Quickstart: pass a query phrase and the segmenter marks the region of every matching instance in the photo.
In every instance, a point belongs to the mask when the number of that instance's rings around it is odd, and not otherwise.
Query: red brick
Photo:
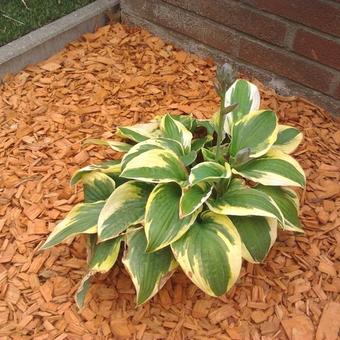
[[[340,99],[340,81],[338,81],[338,84],[334,92],[333,97],[337,99]],[[339,110],[338,115],[340,112]]]
[[[321,0],[239,0],[242,2],[252,6],[257,9],[266,11],[294,21],[317,29],[324,32],[340,37],[340,26],[339,22],[340,12],[339,5],[329,2]]]
[[[277,74],[324,93],[326,94],[330,94],[329,89],[333,74],[320,65],[319,66],[304,60],[296,55],[278,48],[271,48],[243,37],[240,42],[239,58],[246,61]]]
[[[294,51],[301,55],[305,56],[310,59],[317,61],[320,63],[333,67],[336,69],[340,70],[340,44],[333,40],[327,39],[321,36],[307,31],[303,29],[299,29],[296,34],[293,47]]]
[[[223,0],[162,0],[173,5],[195,13],[231,28],[235,29],[276,45],[283,46],[288,24],[282,23],[279,19],[272,18],[267,15],[248,7],[233,1]]]
[[[230,54],[234,54],[238,44],[238,37],[234,32],[220,25],[199,16],[195,14],[157,0],[134,0],[132,1],[126,1],[122,2],[122,11],[141,17],[162,26],[185,35],[217,49]]]

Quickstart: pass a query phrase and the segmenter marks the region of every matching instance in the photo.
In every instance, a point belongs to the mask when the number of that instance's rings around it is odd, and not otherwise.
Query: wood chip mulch
[[[107,275],[98,275],[87,299],[86,307],[78,313],[73,297],[86,267],[84,239],[79,237],[44,253],[36,250],[56,224],[82,197],[81,188],[70,188],[69,181],[72,173],[84,165],[119,156],[97,146],[81,146],[83,140],[89,137],[113,138],[116,125],[130,125],[170,111],[176,113],[192,112],[198,118],[209,117],[218,107],[218,99],[211,84],[216,70],[213,62],[178,50],[145,31],[117,25],[103,27],[75,42],[47,61],[31,66],[14,76],[8,76],[0,88],[0,339],[115,339],[120,337],[149,340],[156,339],[338,339],[340,324],[340,198],[340,158],[340,124],[332,119],[325,111],[301,98],[281,96],[257,83],[262,88],[262,107],[268,107],[278,112],[281,122],[296,126],[303,130],[306,139],[295,154],[306,172],[308,179],[307,191],[301,193],[301,217],[306,231],[304,236],[282,231],[266,262],[260,265],[244,264],[241,277],[230,293],[218,299],[209,297],[200,291],[179,271],[149,303],[137,308],[134,303],[135,293],[131,281],[120,264]]]

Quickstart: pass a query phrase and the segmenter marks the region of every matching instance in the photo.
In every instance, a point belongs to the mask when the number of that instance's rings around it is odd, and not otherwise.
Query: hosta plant
[[[264,260],[277,236],[277,228],[298,232],[302,231],[298,216],[298,197],[291,187],[305,187],[305,175],[299,164],[290,155],[302,140],[302,135],[296,128],[279,124],[276,114],[268,109],[260,109],[260,95],[256,86],[248,81],[239,79],[233,82],[232,70],[225,66],[218,70],[216,88],[221,100],[220,108],[211,120],[196,119],[188,115],[177,116],[169,114],[145,124],[117,128],[117,133],[124,141],[91,139],[87,143],[107,146],[124,155],[120,161],[112,160],[82,168],[73,175],[71,184],[82,183],[84,191],[84,203],[77,204],[55,228],[41,248],[47,249],[75,235],[86,234],[88,246],[88,272],[82,281],[76,296],[77,305],[82,306],[91,279],[95,273],[105,273],[114,266],[121,249],[123,253],[122,261],[136,288],[138,304],[142,304],[156,294],[179,266],[193,283],[210,296],[219,296],[226,293],[236,281],[240,273],[242,258],[255,264]]]

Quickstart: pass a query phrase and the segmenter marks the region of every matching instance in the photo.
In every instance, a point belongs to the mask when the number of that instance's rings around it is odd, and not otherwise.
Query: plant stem
[[[221,100],[220,107],[219,119],[218,124],[217,138],[216,151],[215,160],[216,158],[217,162],[220,156],[222,139],[223,129],[224,121],[223,117],[224,119],[225,100],[225,93],[223,90],[223,92],[220,96]]]

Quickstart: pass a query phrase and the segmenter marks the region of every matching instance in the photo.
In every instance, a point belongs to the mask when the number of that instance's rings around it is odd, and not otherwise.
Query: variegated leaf
[[[290,156],[278,150],[270,150],[268,153],[260,158],[252,160],[238,168],[233,170],[233,172],[246,178],[264,185],[277,186],[295,186],[304,187],[306,181],[304,171],[296,160]]]
[[[195,151],[198,151],[203,148],[205,144],[213,140],[212,136],[208,135],[205,136],[205,137],[194,139],[192,142],[191,149]]]
[[[125,253],[122,261],[132,280],[137,292],[137,304],[143,304],[154,296],[163,286],[173,273],[177,265],[169,247],[160,250],[156,252],[150,253],[145,252],[147,241],[143,229],[138,229],[127,233],[127,250]]]
[[[90,165],[87,166],[80,169],[74,173],[71,179],[71,185],[74,185],[80,181],[84,175],[88,174],[94,171],[98,172],[102,172],[109,175],[119,175],[121,171],[121,169],[120,160],[109,160],[111,161],[106,161],[98,164]]]
[[[192,132],[196,129],[198,120],[190,115],[170,115],[174,120],[178,121],[185,126],[185,128]]]
[[[303,134],[297,129],[293,127],[285,125],[279,125],[279,127],[277,139],[274,144],[272,148],[276,150],[279,150],[285,153],[290,154],[294,152],[297,148],[301,142],[303,138]]]
[[[165,183],[174,181],[179,183],[187,180],[187,171],[184,165],[173,151],[167,150],[153,149],[155,150],[150,150],[143,153],[130,160],[126,165],[121,175],[122,177],[139,180],[141,181],[155,183]]]
[[[120,126],[122,127],[117,127],[117,135],[121,136],[121,137],[129,139],[138,143],[148,139],[151,138],[155,138],[160,136],[159,123],[160,122],[152,122],[148,123],[138,124],[131,126],[126,127]]]
[[[284,224],[282,225],[283,229],[298,232],[303,232],[299,218],[298,214],[299,204],[299,200],[296,193],[291,189],[272,186],[257,185],[256,189],[265,193],[271,197],[275,202],[281,211],[284,217]]]
[[[89,272],[83,277],[83,278],[75,295],[75,300],[78,307],[78,308],[82,308],[84,305],[85,298],[88,291],[90,287],[91,280],[93,276],[93,273]]]
[[[104,273],[108,272],[113,266],[115,263],[119,254],[120,247],[121,241],[122,243],[123,238],[119,236],[119,237],[95,244],[93,248],[91,256],[89,260],[89,270],[93,272],[97,272]]]
[[[277,219],[259,216],[230,216],[230,218],[237,230],[242,240],[242,254],[243,258],[252,263],[258,263],[264,260],[275,241],[277,236]]]
[[[196,160],[197,156],[197,152],[193,150],[188,153],[182,156],[180,159],[185,166],[188,166],[192,164]]]
[[[94,252],[94,250],[98,240],[97,233],[95,234],[86,234],[85,236],[86,240],[87,258],[87,264],[89,264],[91,258]]]
[[[162,117],[160,124],[160,128],[164,137],[166,138],[175,140],[181,143],[186,153],[190,151],[191,146],[192,134],[180,121],[174,119],[168,114],[166,114],[166,115]]]
[[[230,184],[227,191],[225,191],[222,195],[215,199],[210,199],[206,202],[211,210],[219,214],[227,215],[244,216],[250,215],[251,216],[264,216],[276,218],[283,223],[284,219],[280,210],[273,200],[269,196],[262,192],[252,188],[247,187],[235,178]]]
[[[203,181],[214,181],[231,177],[231,172],[230,165],[226,162],[224,166],[218,163],[210,161],[206,161],[208,162],[203,162],[198,164],[192,168],[189,177],[189,184],[193,185]]]
[[[126,168],[127,163],[133,159],[137,156],[147,151],[156,149],[167,150],[171,150],[180,158],[184,156],[184,150],[181,144],[177,141],[166,138],[156,138],[154,139],[149,139],[143,142],[141,142],[132,147],[128,153],[123,157],[122,162],[122,169]]]
[[[106,201],[100,201],[93,203],[81,203],[76,205],[72,209],[67,215],[64,220],[59,223],[54,229],[45,242],[41,248],[42,249],[47,249],[60,243],[66,239],[72,236],[83,233],[89,234],[97,232],[97,224],[99,215]]]
[[[204,203],[210,196],[213,190],[213,186],[206,182],[202,182],[183,189],[182,195],[180,201],[180,216],[183,217],[187,216],[191,214],[201,207]]]
[[[254,158],[262,156],[269,150],[276,140],[278,131],[277,116],[273,111],[267,110],[263,110],[261,111],[254,111],[244,116],[233,125],[231,133],[231,141],[229,151],[233,161],[237,160],[238,156],[238,153],[248,151],[248,158]]]
[[[202,148],[201,150],[203,158],[205,162],[215,162],[215,160],[216,156],[214,152],[209,149],[205,148]]]
[[[120,245],[122,241],[122,237],[118,237],[98,244],[95,243],[97,239],[96,235],[90,235],[92,241],[90,254],[89,259],[89,271],[82,280],[80,285],[76,293],[75,298],[78,308],[82,308],[84,305],[85,298],[88,291],[90,287],[90,283],[91,279],[97,272],[101,273],[105,273],[109,271],[114,265],[117,259],[120,249]]]
[[[121,152],[123,153],[128,152],[132,145],[130,144],[118,141],[112,140],[96,139],[92,139],[92,138],[84,141],[84,144],[95,145],[101,145],[110,147],[113,150],[117,152]]]
[[[97,202],[97,201],[106,200],[111,194],[115,188],[115,181],[106,174],[101,172],[93,171],[93,172],[83,175],[82,178],[84,193],[84,199],[86,203]]]
[[[102,241],[116,237],[127,229],[130,225],[134,225],[144,220],[145,206],[149,195],[152,190],[153,186],[147,183],[134,181],[130,181],[121,185],[114,191],[105,204],[99,216],[98,225],[98,235],[100,240]]]
[[[244,116],[250,112],[259,110],[260,104],[260,94],[258,88],[253,84],[247,81],[242,79],[237,79],[233,84],[228,90],[225,97],[225,107],[235,104],[239,105],[231,112],[227,116],[224,127],[225,130],[229,135],[231,131],[231,126],[236,123]]]
[[[145,217],[145,232],[147,240],[147,252],[153,252],[163,248],[180,238],[189,228],[192,223],[194,222],[198,212],[189,216],[182,218],[179,215],[179,204],[181,197],[181,188],[175,183],[167,183],[163,184],[158,184],[151,193],[147,202]]]
[[[240,272],[242,259],[241,252],[241,242],[239,234],[228,217],[216,214],[212,212],[205,212],[200,215],[200,221],[195,222],[184,236],[170,245],[177,261],[185,273],[191,281],[207,294],[213,296],[218,296],[222,295],[228,291],[236,281]]]

